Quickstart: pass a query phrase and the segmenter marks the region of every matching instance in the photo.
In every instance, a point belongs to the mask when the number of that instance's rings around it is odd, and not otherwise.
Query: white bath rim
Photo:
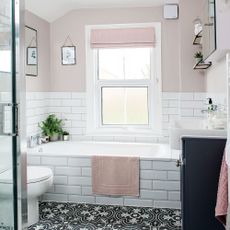
[[[171,151],[169,144],[151,143],[142,143],[110,142],[88,141],[59,141],[57,142],[50,142],[46,144],[43,144],[33,148],[28,148],[28,154],[35,156],[55,156],[59,157],[64,156],[75,157],[79,157],[102,156],[113,156],[134,157],[138,157],[143,160],[166,160],[164,161],[177,160],[180,152]]]

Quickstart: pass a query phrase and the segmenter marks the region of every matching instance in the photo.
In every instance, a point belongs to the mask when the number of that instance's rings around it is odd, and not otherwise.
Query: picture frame
[[[76,63],[76,46],[64,46],[60,49],[62,49],[62,65],[75,65]]]
[[[27,65],[29,65],[36,66],[37,64],[37,47],[27,47]]]
[[[38,75],[39,56],[38,37],[38,32],[36,29],[26,25],[25,28],[25,55],[26,53],[25,62],[25,70],[26,76],[33,77],[37,77]]]

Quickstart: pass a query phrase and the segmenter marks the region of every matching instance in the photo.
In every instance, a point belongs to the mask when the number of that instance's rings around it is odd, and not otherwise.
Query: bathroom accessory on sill
[[[65,131],[64,131],[62,135],[63,142],[64,141],[69,141],[70,139],[69,132]]]
[[[111,195],[132,196],[139,196],[139,157],[122,157],[100,156],[92,156],[92,179],[93,193],[100,195]]]
[[[55,114],[50,114],[47,118],[38,125],[41,130],[43,135],[45,136],[49,136],[50,140],[51,141],[55,141],[59,140],[59,138],[63,132],[63,121],[62,119],[58,119]]]
[[[28,144],[27,144],[29,148],[33,148],[37,146],[38,144],[38,135],[33,135],[29,137],[28,140]]]

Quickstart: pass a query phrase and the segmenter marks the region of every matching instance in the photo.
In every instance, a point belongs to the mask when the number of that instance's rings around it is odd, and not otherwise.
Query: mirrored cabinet
[[[202,19],[203,23],[202,42],[202,51],[204,60],[206,60],[216,49],[216,15],[215,4],[215,0],[207,0],[209,1],[205,1],[205,5],[204,6]]]
[[[210,67],[213,62],[216,62],[223,58],[227,52],[230,48],[230,0],[205,0],[202,7],[202,11],[199,17],[194,20],[194,32],[195,34],[194,38],[193,45],[199,45],[201,49],[197,49],[202,53],[202,61],[196,63],[193,69],[206,69]]]

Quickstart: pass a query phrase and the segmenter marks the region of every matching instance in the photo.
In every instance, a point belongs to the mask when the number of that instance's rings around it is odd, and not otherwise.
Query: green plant
[[[194,59],[195,58],[203,60],[203,54],[199,51],[200,52],[196,52],[194,55]]]
[[[39,125],[40,129],[41,128],[43,136],[47,136],[51,137],[55,135],[59,135],[63,133],[63,131],[62,126],[63,122],[62,120],[57,118],[53,113],[46,118],[46,120],[42,121]]]
[[[63,131],[62,135],[69,135],[69,132],[65,131]]]

